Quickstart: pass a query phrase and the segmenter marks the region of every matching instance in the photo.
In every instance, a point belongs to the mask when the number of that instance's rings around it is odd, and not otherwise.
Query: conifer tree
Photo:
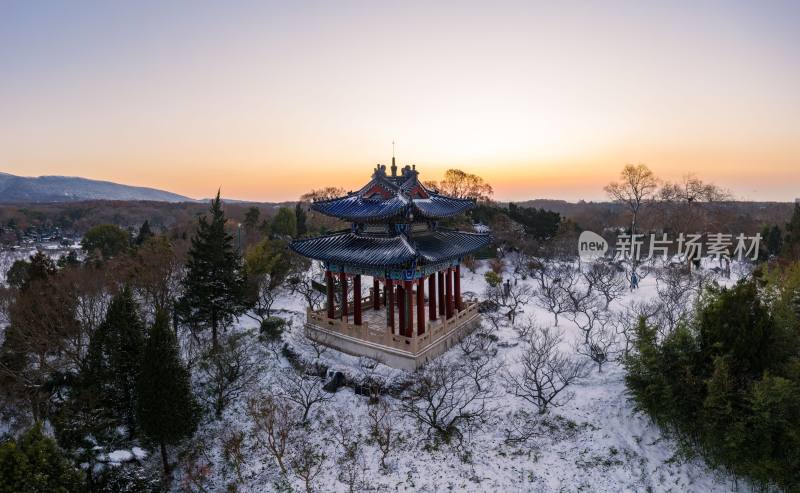
[[[210,218],[204,216],[199,219],[198,230],[192,239],[187,264],[187,275],[183,282],[184,293],[177,306],[181,319],[193,329],[210,330],[212,335],[212,346],[215,351],[218,346],[218,331],[230,324],[233,318],[243,313],[246,307],[245,298],[245,279],[240,256],[233,245],[233,237],[224,231],[226,220],[218,191],[216,198],[211,202],[209,212]]]
[[[165,474],[169,474],[169,464],[166,446],[177,443],[194,432],[197,424],[195,403],[191,391],[189,373],[181,361],[174,332],[169,328],[169,316],[161,310],[157,315],[147,339],[141,370],[136,387],[138,417],[142,431],[148,438],[159,445]]]
[[[97,395],[102,395],[107,408],[116,411],[127,427],[129,437],[133,438],[137,432],[135,406],[135,386],[140,368],[142,356],[144,350],[145,334],[144,326],[138,315],[137,306],[133,298],[132,291],[126,286],[111,300],[106,318],[91,337],[87,359],[86,384],[95,389]]]
[[[140,228],[137,236],[135,240],[136,245],[141,245],[148,239],[154,236],[148,220],[145,220]]]
[[[800,259],[800,203],[795,203],[793,214],[785,229],[786,233],[786,237],[784,243],[784,252],[789,258],[796,259]]]
[[[307,233],[307,225],[306,223],[307,219],[307,215],[301,203],[299,201],[295,207],[296,224],[297,230],[297,235],[301,236]]]

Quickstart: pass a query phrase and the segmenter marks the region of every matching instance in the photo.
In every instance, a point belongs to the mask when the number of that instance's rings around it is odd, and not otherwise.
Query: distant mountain
[[[0,172],[0,203],[40,203],[69,202],[87,200],[116,200],[139,201],[182,202],[194,202],[191,198],[161,190],[143,187],[137,187],[77,177],[54,176],[22,177]]]

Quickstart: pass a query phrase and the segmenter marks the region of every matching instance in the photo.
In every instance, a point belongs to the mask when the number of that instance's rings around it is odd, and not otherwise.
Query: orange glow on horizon
[[[0,22],[0,56],[5,68],[0,90],[0,171],[23,175],[72,175],[164,189],[196,198],[212,196],[220,186],[225,197],[259,201],[293,200],[310,189],[333,185],[353,190],[367,181],[376,162],[389,163],[393,139],[401,164],[416,164],[424,180],[439,179],[447,168],[458,168],[484,177],[494,188],[498,201],[543,198],[604,200],[603,185],[615,179],[625,163],[646,163],[662,179],[676,179],[689,172],[728,189],[740,199],[789,201],[800,195],[800,67],[795,56],[800,36],[795,24],[800,5],[702,4],[688,10],[674,5],[511,4],[454,6],[411,2],[400,8],[374,4],[287,4],[160,6],[98,2],[90,9],[22,2],[6,8]]]

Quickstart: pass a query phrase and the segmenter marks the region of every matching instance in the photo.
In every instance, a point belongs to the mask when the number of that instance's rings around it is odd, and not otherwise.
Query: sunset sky
[[[394,139],[400,164],[415,163],[425,179],[437,179],[450,166],[479,174],[494,186],[496,199],[561,198],[569,200],[605,198],[601,187],[616,176],[625,163],[646,163],[662,178],[673,179],[689,172],[728,188],[740,199],[793,200],[800,193],[800,2],[516,2],[236,2],[90,2],[0,1],[0,171],[24,175],[74,175],[166,189],[194,197],[210,197],[220,185],[224,196],[264,201],[294,199],[308,189],[337,184],[351,190],[365,182],[375,164],[389,162]]]

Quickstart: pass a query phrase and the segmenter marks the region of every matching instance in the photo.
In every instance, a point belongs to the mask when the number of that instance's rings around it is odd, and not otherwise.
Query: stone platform
[[[387,326],[387,309],[383,307],[377,310],[367,309],[363,311],[361,325],[354,325],[352,314],[346,318],[328,318],[325,309],[316,311],[308,310],[305,326],[306,337],[351,355],[370,357],[392,367],[411,371],[415,370],[446,351],[468,334],[480,323],[479,301],[464,301],[460,311],[455,311],[452,317],[447,319],[443,316],[434,321],[427,320],[424,334],[418,334],[415,326],[414,336],[409,337],[394,333]],[[395,308],[395,321],[399,316]],[[368,298],[363,305],[368,306]]]

